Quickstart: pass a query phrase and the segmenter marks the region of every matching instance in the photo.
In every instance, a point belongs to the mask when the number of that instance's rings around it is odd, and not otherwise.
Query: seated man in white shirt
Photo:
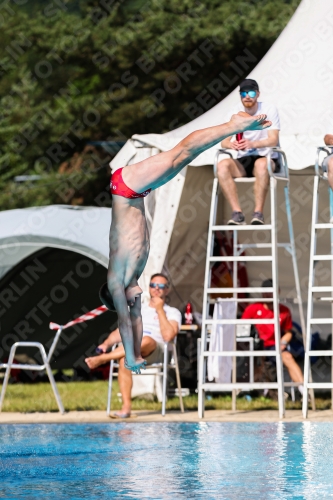
[[[148,365],[155,363],[162,362],[164,354],[164,342],[170,342],[175,338],[179,331],[181,324],[181,314],[179,310],[173,307],[168,306],[165,301],[170,289],[168,278],[160,272],[152,276],[150,282],[150,302],[142,304],[143,336],[141,346],[141,354],[146,360]],[[125,356],[125,351],[122,344],[117,347],[114,351],[108,352],[106,351],[115,344],[121,343],[119,328],[109,334],[109,336],[98,348],[102,354],[98,356],[86,358],[86,362],[90,369],[93,369],[112,360],[119,360],[119,369],[118,378],[120,390],[122,397],[122,410],[112,415],[117,418],[129,418],[131,414],[131,404],[132,372],[126,368],[124,364]]]
[[[273,123],[269,129],[257,131],[246,131],[242,134],[237,134],[236,139],[229,137],[221,141],[222,148],[237,150],[236,159],[228,158],[220,161],[217,168],[217,173],[220,186],[232,209],[232,215],[227,224],[233,225],[246,224],[245,219],[240,205],[234,178],[245,177],[255,177],[254,189],[255,203],[251,224],[258,225],[264,223],[263,209],[268,189],[269,181],[266,156],[268,152],[267,148],[278,146],[280,125],[278,112],[275,106],[258,101],[260,95],[258,83],[251,79],[246,79],[240,83],[240,95],[241,103],[234,109],[232,114],[245,110],[250,116],[262,113],[267,114],[267,119]],[[272,169],[278,172],[279,166],[277,153],[272,153]]]

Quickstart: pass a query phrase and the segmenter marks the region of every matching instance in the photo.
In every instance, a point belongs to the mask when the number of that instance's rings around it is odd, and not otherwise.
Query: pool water
[[[158,499],[322,499],[333,498],[333,423],[141,423],[0,425],[0,498],[15,499]]]

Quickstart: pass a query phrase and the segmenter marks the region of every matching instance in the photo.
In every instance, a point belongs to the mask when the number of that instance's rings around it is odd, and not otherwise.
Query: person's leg
[[[246,172],[242,165],[236,160],[229,158],[223,160],[218,163],[217,170],[217,174],[220,186],[222,190],[225,197],[229,203],[231,207],[232,211],[238,212],[242,211],[240,206],[239,201],[236,184],[233,178],[246,177]]]
[[[117,283],[113,280],[108,281],[108,288],[110,291],[118,317],[119,332],[125,349],[126,357],[125,359],[126,365],[135,371],[140,369],[143,366],[144,362],[141,356],[136,357],[134,346],[135,342],[133,336],[132,323],[125,291],[122,285]]]
[[[151,354],[153,353],[157,346],[157,345],[156,341],[152,338],[148,336],[144,336],[142,339],[141,348],[141,355],[146,358],[147,357]]]
[[[123,345],[121,345],[109,353],[104,353],[97,356],[89,357],[85,359],[85,361],[90,369],[94,369],[98,367],[99,366],[111,361],[112,360],[118,360],[125,356],[125,351]]]
[[[252,117],[246,113],[241,112],[232,117],[229,123],[211,127],[193,132],[186,137],[170,151],[161,153],[136,164],[129,165],[123,169],[122,174],[124,182],[127,186],[137,193],[141,193],[150,188],[155,189],[163,185],[174,177],[188,164],[204,151],[215,145],[225,138],[246,130],[260,130],[268,127],[272,123],[265,121],[266,115],[260,115],[256,117]]]
[[[130,316],[132,325],[134,345],[134,352],[137,362],[141,360],[143,362],[144,360],[141,354],[141,345],[142,341],[143,329],[141,311],[141,296],[140,294],[137,298],[136,296],[133,306],[130,306]]]
[[[294,358],[291,353],[287,351],[283,351],[281,354],[283,363],[286,367],[290,376],[291,380],[298,383],[302,386],[304,380],[302,372],[299,366],[296,362]]]
[[[120,412],[117,412],[117,415],[122,416],[129,416],[131,413],[131,392],[133,384],[132,374],[130,370],[125,367],[124,358],[119,359],[118,379],[119,387],[122,397],[122,408]]]
[[[267,167],[267,161],[266,157],[256,159],[254,166],[253,173],[255,177],[254,190],[255,203],[254,212],[259,212],[263,213],[264,205],[268,190],[269,184],[269,175]],[[275,167],[275,163],[272,159],[272,168],[274,172]]]

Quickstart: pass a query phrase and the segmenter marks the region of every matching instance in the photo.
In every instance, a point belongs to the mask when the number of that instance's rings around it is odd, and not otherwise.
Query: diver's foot
[[[100,289],[99,291],[99,295],[100,299],[104,306],[105,306],[111,311],[115,312],[116,310],[114,305],[113,300],[108,288],[107,283],[104,283]]]
[[[240,133],[247,130],[261,130],[271,126],[273,124],[267,120],[267,115],[263,114],[252,116],[245,112],[240,112],[234,115],[233,115],[230,121],[232,125],[237,127]]]
[[[128,363],[125,357],[125,363],[124,361],[125,368],[126,368],[136,374],[140,374],[141,373],[141,369],[145,369],[147,364],[147,361],[142,358],[139,358],[135,359],[133,363]]]

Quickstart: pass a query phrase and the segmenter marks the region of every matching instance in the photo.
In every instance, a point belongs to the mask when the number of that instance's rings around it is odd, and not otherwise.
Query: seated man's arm
[[[281,351],[285,350],[287,346],[290,342],[292,338],[293,334],[292,333],[292,318],[290,310],[287,308],[285,308],[285,314],[280,318],[282,319],[281,324],[281,332],[282,330],[283,334],[281,337],[280,345],[281,347]]]
[[[161,298],[157,297],[153,297],[151,300],[152,305],[156,310],[158,316],[161,334],[165,342],[169,342],[173,340],[176,336],[179,330],[181,322],[181,316],[180,312],[175,309],[178,313],[174,320],[173,318],[168,319],[163,307],[164,306],[164,302]],[[178,322],[176,319],[177,316]]]
[[[265,139],[250,141],[246,139],[241,139],[243,140],[239,141],[240,148],[245,150],[263,148],[270,147],[274,147],[278,145],[279,141],[279,130],[275,129],[273,130],[267,130],[268,137]]]
[[[119,330],[117,327],[117,329],[110,333],[110,334],[104,342],[98,346],[98,349],[102,349],[101,350],[104,354],[108,349],[109,348],[113,346],[113,345],[121,342],[121,339]]]
[[[333,146],[333,135],[329,134],[326,134],[324,138],[325,145],[331,146],[332,144]]]
[[[293,336],[291,331],[286,331],[282,337],[281,338],[281,351],[285,350],[287,346],[290,342]]]
[[[235,140],[236,141],[231,141],[231,140],[233,136],[230,136],[221,141],[221,147],[227,149],[231,149],[236,150],[240,149],[238,146],[239,143]]]
[[[165,312],[163,308],[158,310],[157,311],[159,321],[161,334],[165,342],[170,342],[175,338],[178,333],[179,329],[179,327],[178,323],[174,320],[168,320],[168,319]]]

